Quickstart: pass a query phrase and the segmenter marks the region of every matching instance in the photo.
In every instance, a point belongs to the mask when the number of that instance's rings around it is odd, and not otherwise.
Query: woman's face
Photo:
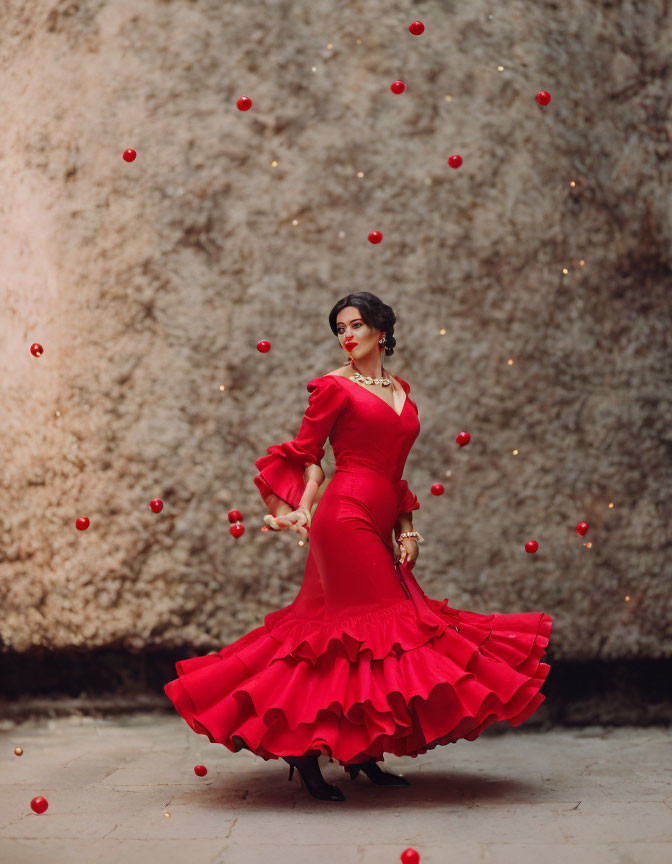
[[[381,350],[378,341],[382,331],[372,327],[365,323],[361,316],[360,310],[353,306],[347,306],[338,313],[336,321],[337,333],[340,344],[347,352],[349,357],[360,359],[372,352],[377,352]]]

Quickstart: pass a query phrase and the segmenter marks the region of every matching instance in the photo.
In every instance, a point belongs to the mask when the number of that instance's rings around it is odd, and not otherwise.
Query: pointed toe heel
[[[395,786],[399,787],[404,786],[408,787],[410,784],[405,778],[384,772],[380,769],[375,760],[371,760],[365,763],[360,763],[346,766],[346,769],[350,774],[351,779],[355,779],[361,770],[375,785],[388,786]]]
[[[327,784],[322,776],[317,757],[312,757],[281,757],[290,765],[289,778],[291,782],[295,766],[297,768],[302,782],[312,796],[320,800],[339,801],[347,800],[338,786]]]

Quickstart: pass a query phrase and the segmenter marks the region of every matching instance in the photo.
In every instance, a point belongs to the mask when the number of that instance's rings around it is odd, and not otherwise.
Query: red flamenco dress
[[[379,396],[346,377],[329,374],[308,381],[309,402],[296,439],[268,447],[268,453],[254,462],[260,473],[253,479],[266,502],[278,497],[296,509],[304,492],[304,466],[322,461],[326,437],[330,438],[337,467],[313,515],[303,583],[293,603],[265,615],[264,623],[216,653],[176,662],[177,677],[163,687],[176,709],[194,731],[236,752],[244,747],[266,760],[324,753],[343,764],[383,759],[385,753],[413,757],[462,738],[473,740],[497,720],[521,725],[546,698],[539,692],[551,667],[541,661],[550,638],[552,618],[543,612],[482,614],[458,609],[424,594],[408,565],[395,563],[393,528],[400,514],[420,507],[402,476],[407,456],[420,430],[417,405],[410,399],[408,383],[398,378],[407,396],[400,414]]]

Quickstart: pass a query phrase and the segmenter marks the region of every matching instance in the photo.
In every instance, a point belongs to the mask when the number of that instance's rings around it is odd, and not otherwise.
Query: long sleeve
[[[420,505],[417,496],[409,489],[407,480],[403,479],[399,481],[400,493],[400,499],[398,509],[398,516],[403,513],[410,512],[415,509],[419,509]]]
[[[294,439],[267,447],[267,455],[259,458],[253,463],[260,472],[253,480],[263,498],[266,502],[270,492],[287,503],[294,509],[298,507],[305,489],[304,471],[307,464],[320,464],[324,454],[324,444],[338,418],[347,398],[342,387],[328,375],[309,380],[307,388],[310,394],[307,407],[298,433]]]

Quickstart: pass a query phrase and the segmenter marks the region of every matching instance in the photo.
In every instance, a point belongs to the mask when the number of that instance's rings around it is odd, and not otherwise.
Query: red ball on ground
[[[458,154],[454,154],[449,157],[448,162],[449,166],[456,169],[460,167],[463,161],[461,156]]]
[[[30,805],[34,812],[40,814],[46,811],[48,807],[48,803],[47,799],[42,796],[36,796],[31,800]]]
[[[541,91],[537,93],[536,98],[537,102],[541,105],[544,106],[548,105],[551,100],[550,94],[546,91]]]
[[[409,32],[413,35],[420,35],[424,32],[425,26],[421,21],[415,21],[410,24],[409,28]]]
[[[377,244],[381,242],[383,238],[383,234],[379,231],[375,230],[368,233],[368,240],[373,244]]]
[[[38,357],[42,355],[43,351],[43,346],[38,343],[33,343],[30,348],[30,351],[33,356]]]
[[[128,162],[131,162],[135,160],[137,154],[135,150],[131,148],[127,148],[123,153],[123,159]]]
[[[432,485],[430,490],[432,495],[438,496],[444,493],[444,488],[443,484],[437,483]]]
[[[420,857],[419,853],[413,848],[408,848],[402,852],[400,858],[401,864],[418,864]]]
[[[198,765],[194,766],[194,771],[197,776],[205,776],[207,773],[207,768],[203,765]]]
[[[576,525],[576,532],[581,536],[585,536],[588,529],[588,523],[584,521],[581,522]]]
[[[262,353],[266,353],[270,350],[271,346],[270,341],[266,340],[262,340],[257,343],[257,350]]]
[[[90,520],[86,517],[78,517],[76,521],[76,528],[79,530],[86,530],[90,524]]]
[[[459,446],[463,446],[467,445],[470,441],[470,434],[465,431],[461,431],[456,437],[456,442]]]
[[[233,523],[237,521],[243,521],[243,517],[240,511],[236,509],[229,511],[228,516],[229,521]]]
[[[525,551],[531,554],[536,552],[538,549],[538,542],[534,540],[526,541],[525,547]]]
[[[406,86],[404,82],[400,80],[393,81],[390,88],[394,94],[400,94],[404,92]]]
[[[151,510],[156,513],[160,512],[163,508],[163,503],[161,499],[157,498],[151,500],[149,505]]]
[[[242,111],[246,111],[250,109],[252,105],[252,100],[246,96],[242,96],[237,101],[237,105],[238,109]]]
[[[243,535],[245,529],[241,523],[237,522],[230,526],[230,534],[236,539]]]

